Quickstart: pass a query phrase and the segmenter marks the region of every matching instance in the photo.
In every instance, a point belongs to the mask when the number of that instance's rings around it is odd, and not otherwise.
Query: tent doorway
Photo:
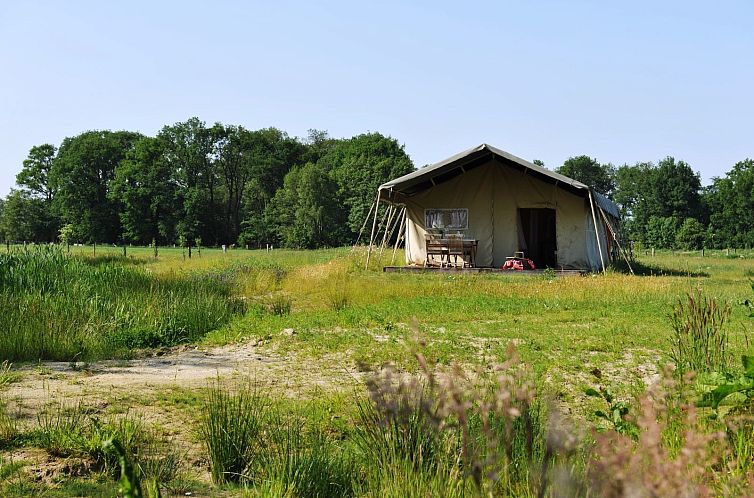
[[[544,208],[531,209],[527,208],[518,209],[520,228],[519,237],[524,239],[519,241],[519,245],[529,259],[533,260],[537,268],[557,268],[556,213],[554,209]]]

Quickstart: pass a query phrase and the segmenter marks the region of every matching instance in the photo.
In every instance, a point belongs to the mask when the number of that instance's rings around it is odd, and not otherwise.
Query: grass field
[[[574,496],[628,496],[601,485],[613,482],[617,466],[637,472],[653,457],[655,470],[671,475],[663,480],[633,484],[647,488],[676,482],[706,485],[714,496],[741,496],[753,465],[750,424],[732,432],[719,420],[692,425],[701,437],[723,437],[695,445],[681,431],[692,428],[675,389],[655,419],[663,419],[661,440],[652,441],[644,391],[662,378],[663,366],[672,362],[672,309],[697,291],[729,306],[725,370],[735,373],[739,355],[754,352],[751,348],[754,253],[664,253],[639,258],[636,277],[617,271],[581,277],[381,273],[378,262],[364,271],[364,253],[349,248],[315,251],[258,251],[205,249],[189,258],[181,248],[160,248],[157,259],[149,248],[99,247],[70,250],[0,248],[0,327],[9,332],[0,336],[1,358],[16,363],[0,372],[0,495],[42,493],[46,496],[114,496],[113,461],[99,444],[109,435],[123,438],[123,420],[139,428],[128,431],[129,459],[143,463],[145,488],[160,483],[163,493],[237,496],[525,496],[569,488]],[[369,386],[302,389],[297,396],[276,389],[280,379],[257,376],[249,365],[238,364],[238,373],[197,385],[182,384],[178,374],[169,388],[129,385],[128,394],[83,390],[76,405],[61,407],[51,394],[34,407],[12,388],[42,388],[63,374],[48,373],[44,359],[95,365],[96,360],[136,361],[160,348],[190,343],[206,350],[252,346],[254,354],[287,361],[280,375],[295,376],[304,370],[326,379],[340,371],[381,373]],[[548,418],[557,411],[582,435],[576,449],[552,448]],[[88,466],[88,472],[58,472],[55,479],[34,478],[40,454],[51,460],[76,458]],[[730,470],[699,471],[710,457],[696,450],[716,446]],[[594,412],[611,410],[618,401],[627,403],[629,416],[606,421]],[[588,387],[608,387],[615,398],[610,402],[583,394]],[[153,454],[169,455],[177,469],[154,469]],[[72,440],[60,440],[61,429],[73,419],[80,433]],[[624,418],[643,435],[635,444],[621,424]],[[64,376],[86,384],[86,373],[67,371]],[[567,469],[570,487],[552,481]],[[623,448],[628,440],[635,446],[615,455],[604,448]],[[425,377],[424,384],[406,380],[410,373]],[[499,378],[499,364],[516,373]],[[467,372],[465,378],[452,375],[453,368]],[[646,458],[634,461],[626,455],[645,454]],[[590,428],[619,430],[592,434]],[[603,448],[605,433],[614,438]],[[511,360],[511,344],[519,360]],[[695,461],[680,461],[693,453]]]

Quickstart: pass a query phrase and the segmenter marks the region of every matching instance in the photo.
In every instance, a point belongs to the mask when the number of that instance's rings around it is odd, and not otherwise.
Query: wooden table
[[[465,266],[467,265],[471,267],[475,267],[475,260],[478,244],[478,240],[474,239],[462,239],[460,247],[461,251],[457,255],[455,252],[451,254],[451,246],[453,241],[449,238],[428,238],[426,241],[426,253],[425,266],[430,266],[430,257],[434,263],[434,256],[440,256],[440,267],[451,266],[450,257],[452,255],[454,256],[461,255]]]

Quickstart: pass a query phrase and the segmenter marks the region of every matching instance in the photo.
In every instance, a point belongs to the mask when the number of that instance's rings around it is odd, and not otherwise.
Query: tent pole
[[[375,202],[374,216],[373,220],[371,233],[366,262],[365,269],[368,269],[372,250],[372,246],[375,234],[376,224],[380,198],[381,194],[381,190],[379,188],[378,191]]]
[[[360,240],[364,230],[366,226],[373,210],[375,206],[374,202],[370,207],[367,216],[366,216],[358,235],[353,247],[355,248],[358,244]]]
[[[385,231],[383,235],[382,242],[380,248],[379,258],[378,261],[381,261],[384,249],[391,235],[394,228],[393,225],[393,218],[397,211],[398,210],[392,204],[387,215],[387,221],[385,225]]]
[[[600,207],[600,213],[602,217],[609,229],[612,234],[615,241],[619,248],[620,252],[627,264],[631,274],[635,275],[626,252],[622,247],[618,239],[617,233],[612,226],[603,210]]]
[[[397,249],[400,242],[404,236],[404,229],[406,218],[407,213],[406,212],[406,208],[404,205],[401,215],[399,215],[400,221],[401,219],[398,233],[396,239],[393,252],[391,261],[391,265],[393,265],[395,260]]]
[[[390,228],[388,236],[385,240],[383,247],[385,249],[389,249],[390,240],[401,222],[401,217],[403,214],[403,208],[396,207],[394,213],[393,213],[395,217],[392,226],[389,224],[387,225],[392,227]],[[381,248],[380,257],[380,262],[382,257],[382,250]],[[396,236],[396,242],[399,236],[400,235]]]
[[[589,197],[593,222],[595,230],[595,235],[597,243],[598,250],[602,267],[602,272],[605,273],[606,269],[601,249],[601,243],[599,237],[599,233],[597,224],[593,199],[591,189],[589,189]]]

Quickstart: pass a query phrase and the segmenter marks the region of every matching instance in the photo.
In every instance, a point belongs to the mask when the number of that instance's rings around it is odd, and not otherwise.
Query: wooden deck
[[[464,273],[468,274],[489,273],[526,276],[524,275],[534,276],[541,275],[546,271],[541,269],[533,270],[502,270],[501,268],[485,267],[468,267],[464,268],[446,267],[399,266],[384,266],[383,271],[387,273],[444,273],[459,274]],[[568,269],[555,270],[556,276],[579,276],[588,273],[588,270]]]

